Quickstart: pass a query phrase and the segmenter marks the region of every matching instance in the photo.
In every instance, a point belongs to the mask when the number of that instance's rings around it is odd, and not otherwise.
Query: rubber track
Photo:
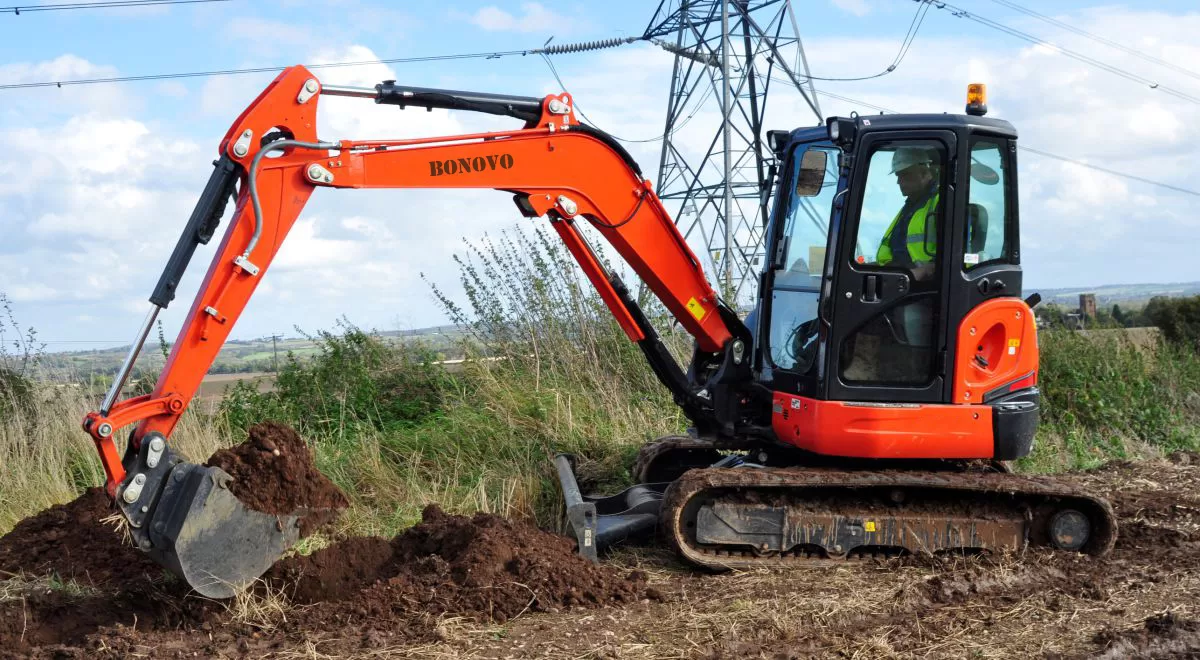
[[[698,549],[688,541],[682,516],[686,506],[695,497],[712,489],[785,490],[801,495],[806,488],[846,488],[850,498],[857,488],[914,488],[956,491],[969,495],[1000,495],[1004,497],[977,499],[998,505],[1014,496],[1021,499],[1074,500],[1073,507],[1083,509],[1092,521],[1092,536],[1084,550],[1089,554],[1099,556],[1111,551],[1116,539],[1117,525],[1111,506],[1106,500],[1088,495],[1070,485],[1044,478],[987,472],[935,472],[892,470],[884,471],[847,471],[813,468],[735,468],[731,469],[696,469],[688,472],[670,486],[665,494],[660,516],[661,528],[676,551],[688,562],[715,569],[730,569],[781,566],[792,566],[805,559],[773,556],[718,556]],[[818,562],[840,561],[821,558]]]

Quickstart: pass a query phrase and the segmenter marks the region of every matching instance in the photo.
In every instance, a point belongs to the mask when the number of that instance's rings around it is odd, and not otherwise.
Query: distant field
[[[248,373],[224,374],[210,374],[205,377],[197,393],[197,398],[210,401],[220,399],[229,387],[242,380],[257,380],[259,392],[266,392],[274,389],[274,374],[267,372],[252,372]]]

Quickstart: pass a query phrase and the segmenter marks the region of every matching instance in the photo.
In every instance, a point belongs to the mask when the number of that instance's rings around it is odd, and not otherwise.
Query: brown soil
[[[219,450],[210,457],[206,465],[220,468],[234,478],[229,490],[249,508],[274,515],[301,515],[300,534],[304,537],[336,518],[338,512],[348,506],[346,496],[314,466],[312,450],[293,429],[281,423],[265,422],[250,427],[248,440],[228,449]]]
[[[119,584],[149,576],[161,575],[162,569],[143,553],[124,543],[115,532],[115,525],[99,522],[116,511],[102,488],[90,488],[71,503],[52,507],[20,522],[7,534],[0,538],[0,574],[13,575],[17,574],[52,575],[93,586]]]
[[[526,524],[480,513],[471,518],[447,515],[433,504],[424,510],[422,522],[389,541],[377,538],[352,538],[304,557],[295,557],[279,562],[268,575],[269,581],[289,589],[293,602],[308,604],[352,599],[355,608],[376,619],[396,612],[449,613],[502,622],[525,612],[554,611],[575,606],[592,606],[634,602],[646,597],[645,573],[632,572],[624,577],[608,567],[594,565],[574,554],[574,542],[564,537],[548,534]]]
[[[269,605],[268,595],[284,592],[291,603],[285,614],[260,613],[187,595],[137,554],[122,547],[109,528],[94,521],[109,511],[102,494],[91,490],[74,503],[42,512],[0,540],[0,569],[24,571],[26,578],[0,583],[0,657],[344,657],[599,658],[1036,657],[1051,658],[1200,657],[1200,459],[1176,456],[1156,462],[1115,464],[1066,477],[1111,500],[1121,525],[1117,545],[1105,558],[1033,550],[1014,556],[868,560],[779,571],[748,571],[715,575],[691,571],[660,550],[624,550],[597,567],[577,559],[566,539],[490,515],[450,516],[431,506],[421,523],[393,539],[349,538],[308,556],[287,558],[271,569],[252,604]],[[28,577],[49,572],[91,579],[83,590]]]

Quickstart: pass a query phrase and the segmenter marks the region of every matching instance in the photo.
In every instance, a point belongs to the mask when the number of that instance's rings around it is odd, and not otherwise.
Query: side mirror
[[[795,195],[801,197],[813,197],[820,193],[825,178],[828,152],[822,150],[810,149],[803,154],[796,182]]]
[[[996,170],[972,157],[970,168],[970,176],[976,181],[985,185],[995,185],[1001,181],[1000,177]]]

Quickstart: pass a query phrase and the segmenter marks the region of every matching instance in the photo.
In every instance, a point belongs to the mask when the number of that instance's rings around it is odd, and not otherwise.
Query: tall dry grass
[[[34,385],[29,401],[12,401],[0,414],[0,532],[6,532],[18,521],[49,506],[69,501],[85,488],[104,484],[104,475],[95,446],[80,425],[84,414],[97,408],[103,395],[78,386],[41,382]],[[231,440],[214,417],[188,412],[172,437],[172,445],[190,459],[203,460],[219,447],[229,445]],[[127,429],[118,434],[121,452]]]

